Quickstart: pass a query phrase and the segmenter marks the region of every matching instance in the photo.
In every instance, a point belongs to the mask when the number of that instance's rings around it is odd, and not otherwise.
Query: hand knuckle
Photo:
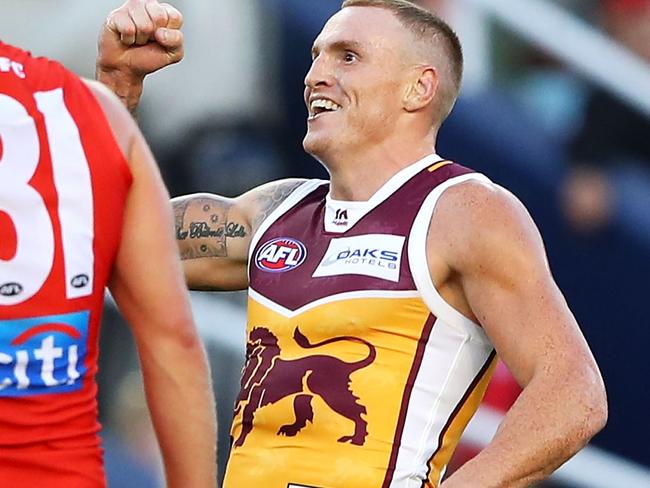
[[[123,35],[128,36],[134,36],[136,33],[136,27],[132,24],[128,23],[130,24],[123,25],[120,30]]]
[[[142,22],[139,28],[140,33],[147,35],[151,35],[154,32],[155,28],[154,24],[151,22]]]

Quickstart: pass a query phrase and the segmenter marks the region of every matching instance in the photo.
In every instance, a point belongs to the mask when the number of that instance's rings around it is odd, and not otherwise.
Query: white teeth
[[[336,111],[342,108],[341,106],[335,103],[330,100],[324,99],[313,99],[310,105],[312,112],[314,112],[318,109],[323,109],[329,111]]]

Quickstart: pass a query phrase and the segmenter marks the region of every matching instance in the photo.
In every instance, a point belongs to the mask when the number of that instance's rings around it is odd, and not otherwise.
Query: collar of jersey
[[[332,198],[329,192],[326,197],[325,220],[324,224],[325,231],[329,233],[343,233],[350,229],[367,214],[383,202],[394,193],[405,183],[418,173],[427,167],[443,159],[435,153],[429,155],[418,161],[404,168],[398,172],[382,185],[379,190],[366,201],[354,201],[336,200]],[[341,215],[345,216],[345,220],[341,218]]]

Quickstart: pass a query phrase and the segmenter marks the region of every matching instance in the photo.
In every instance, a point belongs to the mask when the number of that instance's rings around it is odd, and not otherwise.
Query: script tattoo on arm
[[[272,186],[261,191],[256,196],[256,201],[258,210],[253,220],[253,229],[257,229],[262,222],[297,188],[303,184],[306,180],[291,180],[289,181],[281,182],[276,185]]]
[[[245,238],[250,232],[243,223],[230,221],[228,217],[231,204],[211,198],[201,197],[172,201],[175,217],[175,228],[176,238],[180,247],[182,260],[186,260],[207,257],[228,257],[228,239]]]

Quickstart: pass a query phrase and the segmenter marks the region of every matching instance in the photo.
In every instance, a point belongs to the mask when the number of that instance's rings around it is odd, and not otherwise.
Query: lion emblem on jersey
[[[342,341],[351,341],[365,345],[368,349],[368,354],[365,358],[355,362],[349,363],[335,357],[317,354],[289,360],[281,358],[277,337],[268,328],[258,327],[251,331],[247,346],[247,362],[242,375],[241,389],[237,401],[235,416],[242,411],[242,430],[233,443],[234,448],[242,446],[253,427],[255,413],[259,409],[277,402],[292,395],[296,395],[293,402],[295,422],[279,427],[277,435],[296,436],[313,419],[314,415],[311,403],[314,395],[318,395],[334,412],[354,422],[354,432],[350,435],[343,435],[337,442],[348,442],[355,445],[363,445],[367,434],[367,423],[362,417],[366,412],[366,407],[358,402],[359,398],[350,390],[350,374],[371,364],[376,359],[376,351],[373,345],[362,339],[346,336],[332,338],[313,344],[296,328],[292,337],[300,347],[307,350]]]

